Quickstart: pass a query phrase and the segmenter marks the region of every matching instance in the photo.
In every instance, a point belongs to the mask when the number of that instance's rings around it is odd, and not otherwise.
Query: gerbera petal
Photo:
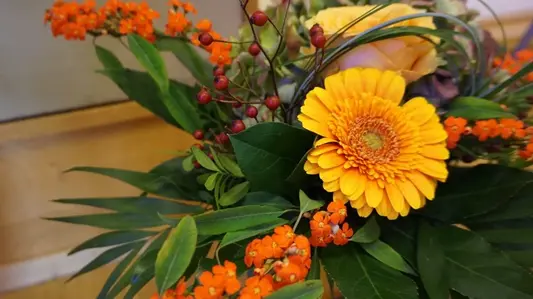
[[[378,206],[381,202],[383,198],[384,192],[384,190],[378,186],[377,182],[373,180],[370,180],[366,182],[365,194],[366,201],[369,206],[374,208]]]
[[[308,130],[320,135],[324,137],[333,138],[334,138],[333,134],[331,134],[327,125],[328,124],[324,122],[322,123],[317,121],[303,114],[299,114],[298,116],[298,120],[302,123],[302,127],[303,127]]]
[[[418,164],[418,169],[423,173],[429,176],[434,177],[441,181],[445,181],[448,175],[448,171],[446,167],[446,163],[443,161],[436,160],[430,159],[424,158],[426,159],[421,159]]]
[[[365,218],[369,216],[372,212],[374,210],[373,208],[368,206],[364,206],[364,207],[357,209],[357,212],[359,216]]]
[[[342,165],[343,165],[346,160],[343,156],[338,154],[335,152],[327,152],[329,153],[322,154],[318,159],[318,165],[322,168],[326,169],[336,167]]]
[[[358,170],[354,169],[348,169],[340,178],[340,187],[342,192],[349,197],[354,198],[358,198],[364,192],[367,180],[365,176],[361,174]]]
[[[347,197],[340,191],[337,191],[333,192],[333,201],[338,202],[342,202],[344,204],[348,202],[349,201]]]
[[[377,89],[377,95],[383,98],[391,101],[396,104],[400,104],[403,98],[405,91],[406,83],[404,78],[400,75],[394,72],[390,71],[386,71],[382,77]],[[384,78],[390,79],[387,86]]]
[[[337,142],[337,140],[329,138],[322,138],[318,140],[317,140],[314,145],[316,147],[326,144],[331,143]]]
[[[308,174],[312,175],[315,174],[319,174],[320,170],[320,168],[317,164],[311,163],[308,159],[304,164],[304,171]]]
[[[325,153],[331,151],[336,150],[340,147],[339,146],[338,144],[333,144],[329,143],[331,144],[324,144],[326,145],[316,147],[310,151],[309,155],[314,156],[318,156]]]
[[[381,77],[383,73],[383,72],[377,69],[371,68],[367,68],[362,70],[361,75],[364,91],[370,95],[376,95],[376,88]]]
[[[349,98],[349,94],[346,89],[346,87],[344,84],[344,77],[342,72],[337,75],[335,75],[326,77],[325,82],[325,87],[327,91],[331,93],[332,97],[334,97],[334,100],[340,101],[341,100],[345,100],[343,99]]]
[[[407,205],[403,196],[401,192],[395,184],[386,184],[385,186],[385,190],[388,198],[391,203],[392,206],[395,211],[399,212],[403,210],[405,205]]]
[[[334,180],[338,180],[344,172],[344,168],[342,164],[340,166],[328,169],[322,169],[320,172],[320,178],[325,182],[329,182]]]
[[[446,140],[448,136],[442,125],[439,123],[435,123],[430,125],[426,124],[426,125],[421,127],[420,132],[420,136],[424,143],[425,144],[431,144],[438,143],[442,142]]]
[[[339,180],[334,180],[336,181],[327,182],[323,182],[323,186],[324,190],[328,191],[329,192],[334,192],[339,190],[340,189],[339,184]]]
[[[431,200],[435,197],[435,193],[436,187],[437,185],[436,180],[432,179],[418,171],[412,171],[406,173],[407,178],[411,181],[418,190],[427,198]]]
[[[405,205],[403,210],[399,212],[401,216],[405,217],[406,216],[409,214],[411,207],[407,204]]]
[[[358,99],[364,91],[363,86],[361,74],[361,69],[359,68],[352,68],[342,72],[345,87],[350,95],[352,99]]]
[[[386,216],[392,211],[392,207],[387,197],[385,195],[383,199],[380,203],[376,208],[376,210],[380,216]]]
[[[419,209],[422,205],[422,204],[419,192],[416,188],[410,181],[406,180],[404,181],[398,180],[396,183],[408,204],[415,209]]]
[[[366,200],[364,196],[360,196],[360,197],[354,200],[350,199],[350,204],[352,208],[359,209],[366,205]]]
[[[416,124],[420,126],[424,124],[431,119],[431,118],[435,113],[436,107],[428,103],[426,99],[422,97],[415,97],[406,102],[402,107]]]
[[[430,145],[424,145],[420,150],[420,154],[428,158],[439,160],[445,160],[449,158],[449,152],[447,148],[441,144],[432,144]]]
[[[390,220],[395,220],[399,217],[399,213],[395,211],[390,211],[388,215],[386,217]]]

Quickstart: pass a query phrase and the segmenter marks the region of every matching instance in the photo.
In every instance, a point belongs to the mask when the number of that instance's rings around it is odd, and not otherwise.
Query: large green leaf
[[[417,287],[414,281],[405,276],[400,272],[389,267],[367,255],[352,242],[344,246],[330,246],[322,250],[321,255],[321,261],[328,275],[332,277],[343,296],[349,299],[373,299],[377,298],[384,299],[418,299]]]
[[[315,200],[312,199],[307,196],[304,191],[300,190],[299,193],[300,209],[300,213],[303,213],[321,208],[321,207],[325,205],[323,201]]]
[[[139,62],[148,72],[157,84],[161,91],[165,92],[168,90],[169,86],[168,76],[164,61],[156,47],[149,42],[144,38],[135,34],[130,34],[127,38],[130,51],[132,52]]]
[[[377,240],[371,243],[361,243],[360,246],[370,255],[379,261],[388,266],[392,268],[409,274],[416,275],[414,271],[398,252],[395,251],[392,247],[385,243],[379,240]]]
[[[150,231],[114,231],[110,232],[103,233],[95,237],[85,241],[70,251],[67,255],[70,255],[83,250],[95,248],[105,247],[117,245],[125,243],[129,243],[135,241],[147,238],[156,234],[156,232]]]
[[[446,115],[447,116],[461,117],[469,120],[473,120],[508,118],[517,118],[514,114],[501,108],[500,104],[496,102],[484,99],[473,97],[460,97],[452,101]]]
[[[95,44],[95,50],[97,57],[102,64],[106,70],[111,70],[115,69],[122,70],[123,66],[119,59],[110,51],[100,46]]]
[[[315,299],[320,298],[324,291],[323,288],[323,284],[321,280],[310,280],[297,283],[284,287],[277,291],[266,297],[268,299]]]
[[[155,264],[155,278],[159,293],[162,294],[176,282],[177,282],[187,269],[195,252],[197,241],[197,231],[194,219],[190,216],[185,216],[179,223],[176,228],[172,231],[160,250],[159,250]]]
[[[156,214],[145,214],[123,213],[111,213],[107,214],[93,214],[89,215],[73,216],[50,218],[44,218],[50,220],[74,224],[86,225],[100,228],[116,230],[126,230],[155,227],[165,225],[165,222]]]
[[[446,260],[444,252],[433,227],[425,222],[421,221],[418,232],[417,245],[417,264],[420,278],[423,284],[424,288],[430,299],[449,299],[449,291],[448,274],[446,264]]]
[[[230,139],[236,154],[237,161],[247,179],[251,184],[252,191],[266,191],[284,194],[291,191],[293,187],[284,180],[289,176],[300,160],[303,155],[312,147],[314,136],[311,132],[294,127],[285,124],[269,122],[256,125],[238,134],[230,136]],[[289,140],[292,142],[283,142],[283,140]]]
[[[380,237],[381,229],[376,221],[375,217],[370,217],[366,222],[363,227],[356,230],[353,237],[349,240],[358,243],[371,243],[376,241]]]
[[[171,51],[176,57],[191,73],[198,82],[203,85],[209,87],[213,85],[213,66],[200,56],[193,46],[187,41],[180,38],[163,37],[156,40],[156,45],[160,51]]]
[[[416,266],[416,237],[418,226],[417,217],[413,215],[413,216],[390,221],[385,219],[379,219],[381,232],[380,236],[380,240],[386,243],[401,255],[412,266]]]
[[[90,206],[102,208],[124,213],[149,213],[172,214],[201,213],[205,209],[198,205],[185,204],[177,201],[141,196],[142,197],[129,197],[107,198],[86,198],[64,199],[55,200],[55,202],[70,204],[74,204]]]
[[[529,172],[522,170],[499,165],[481,165],[473,168],[451,168],[448,181],[444,184],[438,186],[435,199],[427,204],[427,206],[420,212],[424,215],[450,223],[454,223],[461,222],[463,219],[484,214],[494,209],[507,201],[522,188],[533,181],[533,174]]]
[[[259,205],[270,206],[275,207],[281,209],[286,209],[297,208],[293,204],[282,197],[277,195],[271,194],[267,192],[260,191],[258,192],[252,192],[247,194],[243,202],[243,205]]]
[[[192,103],[188,91],[190,87],[184,85],[170,84],[168,92],[163,92],[161,97],[170,114],[183,129],[188,132],[191,133],[198,129],[203,129],[203,123],[199,116],[197,109]]]
[[[288,223],[288,221],[284,219],[274,219],[271,223],[267,223],[260,225],[251,227],[244,230],[237,231],[231,232],[226,233],[222,239],[219,245],[219,249],[224,247],[252,237],[259,236],[257,235],[265,234],[273,230],[277,227],[284,224]]]
[[[69,281],[83,274],[87,273],[107,264],[115,260],[125,254],[136,248],[145,242],[140,241],[138,242],[130,243],[115,247],[107,250],[102,253],[86,265],[80,270],[71,277],[70,276]]]
[[[108,277],[105,283],[97,297],[97,299],[106,299],[108,294],[108,293],[119,278],[126,270],[129,264],[130,265],[137,255],[142,248],[143,243],[139,243],[137,247],[130,251],[127,255],[113,270]]]
[[[533,298],[533,275],[523,268],[515,263],[504,254],[493,248],[481,237],[470,231],[457,228],[452,226],[435,229],[436,235],[445,253],[449,271],[450,287],[464,295],[473,298],[493,299],[510,298]]]
[[[198,232],[201,235],[213,235],[242,230],[259,225],[275,221],[280,216],[284,213],[284,211],[274,207],[268,206],[244,206],[240,207],[225,209],[212,212],[209,212],[195,216]]]

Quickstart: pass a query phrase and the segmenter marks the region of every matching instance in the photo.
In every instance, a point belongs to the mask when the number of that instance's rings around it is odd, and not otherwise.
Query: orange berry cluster
[[[310,221],[311,235],[310,242],[313,247],[326,247],[328,244],[333,243],[340,246],[347,244],[354,233],[352,228],[348,224],[344,222],[347,216],[346,205],[339,201],[332,201],[328,206],[326,211],[319,211],[314,214],[312,220]]]
[[[516,74],[524,65],[533,61],[533,50],[529,49],[522,49],[524,50],[517,51],[514,56],[508,53],[502,58],[495,58],[493,62],[493,67],[498,67],[505,70],[511,74]],[[525,76],[525,80],[529,82],[533,82],[533,73],[531,72]]]
[[[260,277],[259,281],[266,278],[266,281],[272,281],[272,290],[276,290],[284,286],[304,280],[307,275],[311,265],[310,244],[309,239],[302,235],[296,235],[290,226],[284,225],[276,228],[273,235],[266,236],[262,239],[256,239],[247,245],[244,261],[248,267],[255,266],[254,273]],[[248,294],[245,298],[262,298],[260,297],[251,297]]]
[[[456,147],[458,142],[463,135],[469,135],[471,134],[477,137],[479,141],[483,142],[491,138],[496,138],[498,137],[506,140],[511,138],[522,139],[526,136],[528,129],[526,129],[523,121],[515,119],[499,119],[501,120],[492,119],[476,121],[474,127],[470,128],[466,119],[454,117],[448,117],[444,122],[444,127],[448,135],[447,144],[448,148],[452,149]]]
[[[185,280],[185,278],[181,278],[179,282],[177,284],[175,289],[170,289],[166,291],[163,295],[164,296],[159,296],[157,292],[156,294],[152,295],[150,299],[192,299],[193,297],[189,294],[187,294],[187,288]]]
[[[68,40],[84,40],[87,34],[95,36],[109,34],[115,36],[125,35],[131,33],[136,33],[151,41],[155,40],[153,24],[153,20],[159,17],[159,13],[155,11],[145,2],[138,4],[134,2],[123,2],[119,0],[109,0],[97,10],[95,0],[86,0],[82,3],[72,2],[65,2],[61,0],[56,0],[52,7],[46,11],[44,19],[46,25],[49,22],[54,36],[63,36]]]

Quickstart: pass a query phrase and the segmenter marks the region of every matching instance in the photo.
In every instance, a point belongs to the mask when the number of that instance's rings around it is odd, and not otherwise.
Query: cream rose
[[[354,67],[377,68],[383,70],[391,70],[399,72],[408,82],[414,81],[425,75],[429,74],[435,71],[438,65],[437,53],[433,44],[427,40],[416,36],[406,36],[378,41],[358,46],[340,57],[325,70],[326,76],[334,73]],[[351,22],[376,6],[349,6],[329,8],[318,12],[316,16],[306,21],[305,26],[310,29],[314,24],[319,24],[324,31],[326,38],[330,38]],[[405,4],[397,3],[386,7],[365,18],[348,29],[331,45],[335,47],[343,43],[352,37],[370,28],[399,17],[424,12]],[[435,29],[432,17],[422,17],[400,22],[389,27],[414,26]],[[302,49],[303,54],[313,53],[314,49]],[[434,37],[429,37],[436,43],[440,40]]]

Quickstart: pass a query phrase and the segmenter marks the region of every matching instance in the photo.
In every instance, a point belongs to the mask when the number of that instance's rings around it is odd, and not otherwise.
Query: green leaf
[[[69,172],[76,171],[80,171],[93,173],[107,176],[116,179],[133,186],[145,192],[172,198],[180,198],[182,194],[178,190],[169,188],[162,188],[168,181],[162,176],[152,173],[146,173],[112,168],[90,167],[75,167],[67,171]]]
[[[139,243],[136,248],[133,249],[113,270],[108,277],[96,299],[104,299],[108,298],[108,293],[116,282],[126,269],[132,262],[135,258],[142,248],[143,243]]]
[[[522,243],[533,244],[533,228],[526,228],[522,229],[518,228],[488,228],[486,229],[475,229],[475,232],[486,240],[491,243],[504,243],[511,244]]]
[[[220,170],[212,160],[201,150],[196,147],[191,147],[191,150],[195,158],[201,166],[209,170],[216,172],[221,172]]]
[[[202,214],[195,216],[196,224],[200,235],[214,235],[241,230],[255,226],[271,222],[275,220],[285,212],[275,207],[263,206],[244,206],[242,207],[230,208]]]
[[[172,214],[199,213],[204,211],[204,208],[198,205],[186,204],[172,200],[167,200],[158,198],[146,197],[120,197],[116,198],[87,198],[63,199],[53,200],[56,202],[68,204],[75,204],[103,208],[122,213],[149,213]]]
[[[131,34],[127,36],[129,48],[139,62],[147,71],[157,84],[161,91],[167,91],[169,87],[168,74],[163,60],[157,48],[149,42],[144,38],[135,34]]]
[[[123,66],[119,59],[110,51],[98,45],[95,45],[95,50],[97,57],[102,64],[106,70],[110,70],[117,69],[122,70]]]
[[[211,173],[207,178],[204,184],[207,190],[212,191],[215,187],[219,180],[220,178],[221,180],[223,176],[219,173]]]
[[[182,85],[171,84],[168,88],[168,94],[166,91],[162,93],[161,97],[170,114],[183,129],[188,132],[191,133],[198,129],[203,128],[203,123],[197,111],[197,109],[188,98],[190,95],[186,92],[189,88]]]
[[[489,98],[496,95],[520,79],[524,76],[533,71],[533,62],[529,62],[528,64],[522,67],[519,71],[514,74],[508,79],[503,82],[502,82],[495,86],[489,91],[482,95],[484,97]]]
[[[185,216],[179,223],[176,228],[172,231],[160,250],[159,250],[155,264],[155,278],[159,293],[162,294],[176,282],[177,282],[187,269],[195,252],[197,241],[197,232],[196,225],[193,218],[190,216]]]
[[[218,157],[221,164],[224,169],[225,169],[231,174],[236,177],[244,177],[244,175],[242,171],[236,162],[231,159],[228,155],[224,154],[219,154]]]
[[[446,265],[446,259],[444,253],[434,230],[433,227],[425,222],[421,221],[419,227],[417,245],[417,263],[419,274],[425,290],[430,299],[449,299],[449,292],[448,275]]]
[[[140,242],[129,243],[106,250],[86,265],[80,270],[67,280],[69,281],[83,274],[87,273],[107,264],[113,261],[132,250],[144,242],[140,241]]]
[[[298,186],[304,185],[305,181],[311,178],[304,170],[304,166],[307,160],[307,156],[308,152],[302,156],[300,160],[291,173],[285,180],[289,182]]]
[[[449,223],[459,223],[466,218],[484,214],[494,209],[500,205],[506,202],[523,187],[533,181],[533,174],[529,172],[517,169],[499,165],[481,165],[471,168],[450,168],[450,173],[447,183],[439,185],[435,199],[429,202],[421,212],[423,215]]]
[[[381,230],[380,239],[396,250],[411,265],[416,265],[416,235],[418,231],[418,223],[416,217],[405,217],[392,221],[380,219],[380,226]]]
[[[309,272],[306,278],[308,280],[320,279],[321,266],[320,263],[318,252],[318,248],[316,247],[315,246],[314,251],[312,258],[311,265]]]
[[[472,232],[454,227],[442,227],[434,229],[446,256],[450,280],[450,287],[464,295],[473,298],[495,299],[508,298],[533,298],[533,276],[527,270],[516,264],[504,254],[493,248],[481,237]]]
[[[416,275],[414,271],[398,252],[395,251],[392,247],[385,243],[379,240],[377,240],[371,243],[360,243],[361,247],[369,254],[379,261],[388,266],[392,268],[409,274]]]
[[[219,200],[219,204],[224,207],[233,205],[243,199],[246,194],[248,193],[249,189],[249,182],[245,182],[241,183],[234,186],[229,190],[227,192],[223,193]]]
[[[71,255],[77,252],[82,251],[88,249],[105,247],[128,243],[139,240],[147,238],[156,234],[156,232],[148,231],[113,231],[104,233],[85,241],[70,251],[67,255]]]
[[[350,241],[358,243],[370,243],[374,242],[379,239],[381,231],[379,226],[376,221],[375,217],[371,217],[360,229],[356,230]]]
[[[313,200],[308,197],[301,189],[299,192],[300,209],[300,213],[303,213],[321,208],[324,204],[324,202],[323,201]]]
[[[279,226],[288,223],[288,220],[282,219],[276,219],[271,222],[256,226],[251,227],[244,230],[229,232],[225,234],[220,243],[219,248],[220,249],[224,247],[252,237],[267,233]]]
[[[271,194],[267,192],[252,192],[247,194],[243,202],[243,205],[257,205],[270,206],[275,207],[281,209],[287,209],[296,208],[292,203],[280,196]]]
[[[514,261],[522,266],[530,269],[533,268],[533,250],[505,250],[505,255],[509,257]]]
[[[352,242],[344,246],[329,246],[323,249],[321,253],[321,261],[328,275],[332,277],[343,296],[349,299],[373,299],[377,298],[384,299],[418,299],[417,287],[414,281],[401,273],[389,267],[367,255]]]
[[[194,163],[193,165],[194,157],[193,155],[190,155],[183,159],[182,163],[182,167],[185,171],[189,172],[193,170],[194,168]]]
[[[182,65],[186,67],[200,84],[208,87],[213,85],[212,72],[213,66],[200,56],[193,46],[188,41],[178,38],[163,37],[157,39],[156,44],[160,51],[168,51],[172,52]]]
[[[450,107],[446,114],[446,116],[462,117],[468,120],[479,120],[497,118],[516,118],[516,116],[510,112],[503,110],[498,103],[489,100],[473,97],[462,97],[455,99],[451,102]]]
[[[233,146],[238,164],[241,168],[250,184],[253,191],[266,191],[281,194],[288,194],[294,187],[284,180],[289,176],[301,158],[307,151],[311,147],[314,140],[314,136],[311,132],[280,123],[267,122],[258,124],[238,134],[229,136]],[[291,143],[284,142],[280,142],[280,140],[291,140]]]
[[[324,291],[323,288],[323,284],[321,280],[309,280],[290,285],[282,288],[279,290],[266,297],[266,299],[316,299],[321,297]]]
[[[64,217],[46,218],[44,219],[50,220],[74,224],[86,225],[100,228],[116,230],[126,230],[155,227],[166,224],[155,214],[142,214],[120,213],[110,213],[108,214],[96,214]]]

